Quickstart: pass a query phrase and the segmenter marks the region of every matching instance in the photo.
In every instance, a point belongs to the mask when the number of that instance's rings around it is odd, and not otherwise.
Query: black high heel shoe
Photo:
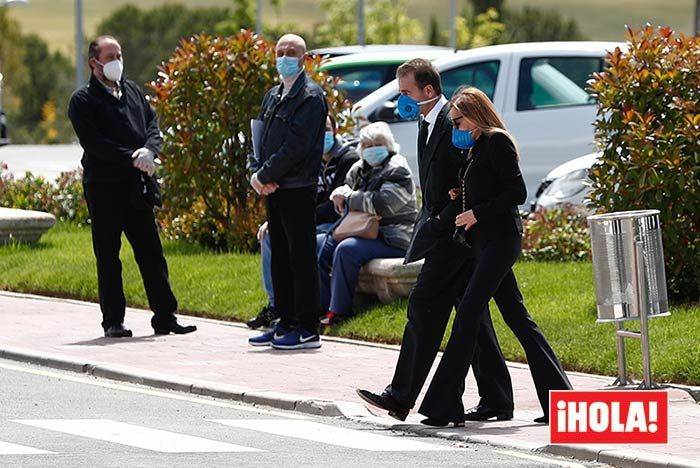
[[[549,424],[549,416],[547,415],[543,415],[543,416],[535,418],[534,421],[535,423],[548,424]]]
[[[464,421],[444,421],[435,419],[428,417],[430,418],[423,419],[420,424],[436,427],[444,427],[448,426],[452,423],[452,427],[464,427],[465,425]]]

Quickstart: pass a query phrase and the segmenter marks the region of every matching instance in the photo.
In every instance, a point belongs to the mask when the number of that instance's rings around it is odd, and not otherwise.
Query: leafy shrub
[[[543,209],[533,212],[523,223],[524,231],[522,255],[524,259],[544,261],[570,261],[587,260],[591,258],[591,252],[590,239],[587,226],[586,216],[584,212],[569,205],[559,208]]]
[[[263,199],[251,189],[246,166],[246,157],[253,150],[250,135],[250,119],[257,117],[264,94],[278,80],[275,64],[274,44],[248,31],[244,30],[232,37],[200,35],[182,41],[170,59],[162,64],[158,79],[149,85],[156,92],[152,102],[157,110],[165,137],[161,157],[163,163],[162,178],[164,201],[161,224],[167,236],[197,242],[216,249],[250,251],[257,248],[256,231],[265,214]],[[349,129],[353,124],[349,114],[350,103],[333,87],[334,79],[319,69],[321,58],[308,58],[306,68],[312,77],[326,89],[329,111],[336,115],[341,114],[338,120],[341,131]]]
[[[669,28],[653,28],[649,25],[639,30],[629,30],[626,35],[628,46],[626,51],[618,49],[608,54],[609,69],[595,76],[590,88],[600,105],[596,123],[596,139],[603,152],[602,157],[590,172],[592,183],[591,204],[600,212],[619,211],[656,208],[660,210],[669,293],[673,298],[697,300],[700,282],[700,165],[700,38],[676,34]]]
[[[7,172],[7,166],[0,162],[0,206],[14,208],[49,212],[61,221],[81,224],[88,223],[89,215],[83,195],[81,180],[82,176],[81,171],[63,172],[53,184],[42,177],[27,173],[22,179],[15,179],[11,173]]]

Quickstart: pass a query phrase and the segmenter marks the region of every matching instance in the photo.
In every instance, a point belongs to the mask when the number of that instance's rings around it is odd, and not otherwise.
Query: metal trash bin
[[[594,274],[597,300],[597,322],[615,322],[617,330],[618,378],[612,385],[625,386],[633,382],[627,378],[624,338],[638,339],[641,343],[644,379],[638,388],[642,389],[659,388],[652,382],[649,346],[648,318],[669,315],[662,241],[658,209],[609,213],[587,217],[591,238]],[[623,323],[628,320],[640,320],[640,332],[626,330]]]
[[[588,216],[588,222],[591,236],[593,263],[597,300],[598,322],[606,322],[639,319],[642,314],[652,317],[669,315],[662,241],[658,210],[639,210]],[[640,256],[636,251],[641,248]]]

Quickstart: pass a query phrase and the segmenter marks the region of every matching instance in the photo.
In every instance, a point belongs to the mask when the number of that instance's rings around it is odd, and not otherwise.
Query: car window
[[[449,100],[459,87],[466,86],[473,86],[480,89],[492,99],[493,97],[500,65],[500,60],[489,61],[466,65],[442,72],[441,73],[441,82],[444,96]],[[404,121],[408,120],[401,118],[396,110],[392,118],[382,119],[390,123]],[[392,100],[394,109],[397,109],[398,93]]]
[[[393,78],[391,74],[398,66],[394,66],[381,64],[377,65],[357,66],[353,67],[334,69],[328,71],[333,77],[339,77],[342,81],[338,84],[337,88],[343,91],[348,99],[355,103],[385,84]],[[391,77],[389,80],[387,76]]]
[[[556,58],[535,58],[523,59],[520,64],[518,85],[517,110],[521,111],[564,106],[591,105],[595,101],[586,91],[586,82],[590,77],[592,73],[600,71],[604,63],[600,58],[582,57],[558,57]]]
[[[494,96],[494,92],[499,71],[500,61],[489,61],[464,66],[445,71],[441,73],[441,80],[444,94],[449,100],[459,87],[464,86],[473,86],[480,89],[493,101]]]

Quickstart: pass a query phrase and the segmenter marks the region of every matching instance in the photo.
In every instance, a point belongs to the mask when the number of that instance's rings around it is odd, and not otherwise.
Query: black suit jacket
[[[424,150],[418,158],[419,174],[423,204],[413,231],[411,242],[407,250],[404,263],[409,263],[422,259],[433,249],[445,243],[452,244],[452,237],[454,230],[454,220],[459,211],[459,205],[451,201],[448,194],[450,189],[459,187],[458,172],[463,162],[459,152],[452,144],[451,139],[452,123],[449,117],[449,105],[446,104],[439,113],[432,132]]]
[[[470,230],[477,241],[481,242],[494,238],[522,234],[522,225],[517,206],[525,202],[527,193],[525,184],[519,167],[517,149],[511,137],[503,131],[495,130],[480,136],[472,150],[472,161],[466,172],[466,187],[471,208],[478,222]]]

